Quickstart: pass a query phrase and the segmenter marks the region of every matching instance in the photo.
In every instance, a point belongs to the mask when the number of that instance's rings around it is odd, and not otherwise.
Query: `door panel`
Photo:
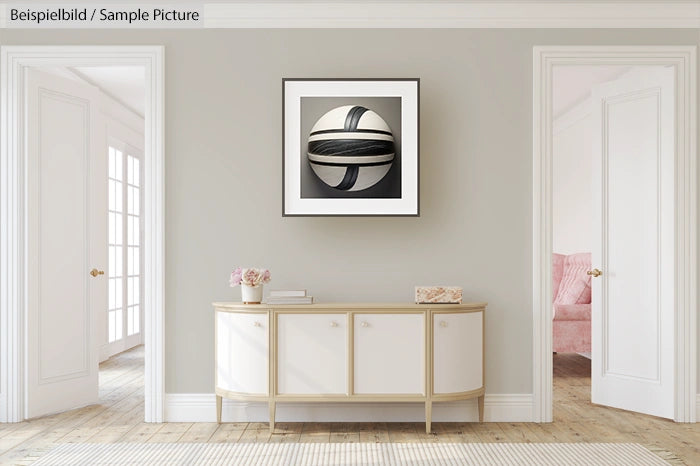
[[[267,314],[251,314],[216,312],[216,325],[217,377],[216,386],[234,392],[256,394],[268,394],[268,319]]]
[[[593,266],[603,270],[603,275],[592,279],[592,402],[673,419],[674,375],[674,263],[673,213],[674,209],[674,111],[673,68],[638,67],[614,81],[598,86],[593,93],[597,139],[594,145],[594,231],[599,233],[593,244]]]
[[[106,283],[103,275],[93,278],[88,274],[92,266],[103,270],[105,254],[98,248],[106,233],[105,222],[93,216],[104,196],[92,194],[101,187],[94,174],[102,165],[94,159],[96,153],[94,136],[96,91],[91,87],[31,70],[27,74],[28,98],[27,105],[28,181],[29,241],[28,284],[29,310],[28,314],[27,417],[34,417],[95,403],[98,396],[95,306],[106,298]]]
[[[331,314],[279,314],[278,319],[278,346],[277,350],[278,366],[278,394],[345,394],[347,390],[346,354],[347,350],[347,324],[345,315]]]
[[[354,314],[354,391],[358,394],[425,394],[424,380],[425,350],[424,314]]]
[[[483,385],[482,377],[483,371],[483,313],[479,312],[471,313],[435,313],[433,320],[433,345],[434,393],[438,394],[462,392],[478,389]]]

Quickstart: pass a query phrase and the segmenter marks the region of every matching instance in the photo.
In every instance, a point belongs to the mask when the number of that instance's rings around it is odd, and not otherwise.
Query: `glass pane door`
[[[142,305],[141,301],[142,289],[142,228],[141,180],[140,159],[136,152],[128,146],[116,143],[109,145],[108,199],[109,233],[108,243],[109,261],[109,291],[107,327],[107,339],[109,344],[121,342],[114,352],[122,351],[139,342],[130,337],[137,336],[141,331]]]
[[[109,150],[108,205],[108,244],[109,264],[108,269],[109,273],[108,314],[108,342],[111,343],[121,339],[123,335],[123,289],[124,285],[123,254],[123,223],[123,188],[124,184],[123,173],[124,158],[123,152],[110,146]]]
[[[127,335],[130,336],[140,332],[140,292],[141,284],[140,267],[141,247],[140,186],[140,159],[131,155],[127,155],[127,272]]]

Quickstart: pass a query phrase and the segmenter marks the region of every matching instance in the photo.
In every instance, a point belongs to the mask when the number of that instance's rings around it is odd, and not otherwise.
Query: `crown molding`
[[[426,2],[372,2],[368,1],[348,2],[268,2],[208,3],[204,5],[204,27],[209,28],[700,28],[700,2],[674,1],[571,1],[464,1],[432,3]]]

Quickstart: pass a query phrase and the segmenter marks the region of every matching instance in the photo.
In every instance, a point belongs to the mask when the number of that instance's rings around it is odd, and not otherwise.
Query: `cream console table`
[[[485,303],[427,305],[405,304],[356,304],[352,303],[297,305],[247,305],[236,303],[215,303],[215,388],[217,404],[217,422],[221,422],[222,398],[265,402],[269,405],[270,429],[274,430],[276,402],[425,402],[426,432],[431,430],[432,402],[478,398],[479,421],[483,422],[484,388],[484,364],[483,360]]]

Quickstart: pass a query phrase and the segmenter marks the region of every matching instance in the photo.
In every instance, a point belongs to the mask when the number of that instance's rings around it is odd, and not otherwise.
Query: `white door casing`
[[[424,394],[425,355],[424,318],[422,314],[367,314],[355,313],[354,321],[354,394]]]
[[[347,317],[343,314],[316,314],[312,315],[306,314],[279,314],[277,325],[277,360],[278,368],[277,381],[279,394],[346,394],[347,390]]]
[[[25,327],[28,312],[26,281],[28,239],[25,224],[28,220],[28,205],[25,198],[27,154],[25,143],[25,127],[24,108],[26,97],[25,74],[28,68],[46,66],[105,66],[118,65],[141,66],[145,69],[146,94],[144,171],[145,181],[144,204],[144,301],[145,323],[144,329],[145,349],[145,422],[163,422],[164,375],[164,266],[164,48],[160,46],[0,46],[0,212],[0,221],[4,228],[0,229],[0,422],[19,422],[25,418],[27,376],[25,372],[27,357],[25,350]]]
[[[675,241],[674,326],[674,349],[676,356],[674,367],[674,420],[681,422],[696,422],[697,355],[697,213],[696,108],[696,46],[538,46],[533,48],[533,312],[533,422],[552,422],[552,269],[551,264],[552,242],[552,137],[553,117],[552,112],[553,66],[566,65],[671,66],[674,71],[675,90],[674,115],[675,124],[674,183],[675,198],[673,224]]]
[[[105,157],[99,152],[97,114],[97,88],[32,70],[27,72],[28,170],[28,268],[27,369],[28,373],[26,417],[31,418],[96,403],[98,394],[97,367],[96,314],[106,301],[106,283],[104,275],[90,276],[89,271],[94,267],[103,271],[106,266],[106,225],[105,206],[106,179],[102,176],[105,168]]]
[[[593,131],[592,158],[593,168],[592,193],[593,219],[592,264],[603,271],[602,276],[592,278],[592,402],[667,418],[674,418],[674,231],[673,227],[674,205],[674,71],[672,67],[636,67],[616,80],[595,86],[592,93]]]

